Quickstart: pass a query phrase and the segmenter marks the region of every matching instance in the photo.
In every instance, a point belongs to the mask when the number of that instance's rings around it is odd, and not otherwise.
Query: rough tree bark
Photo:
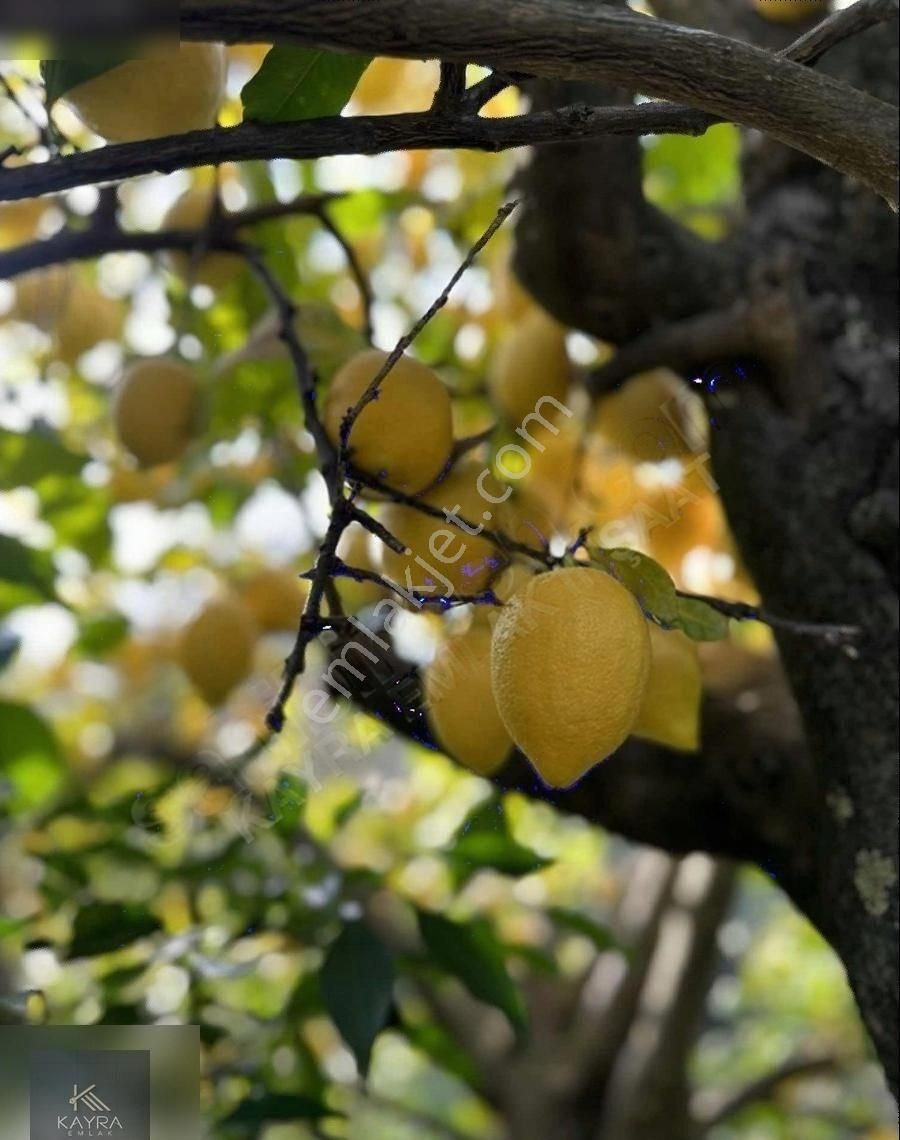
[[[706,394],[713,420],[713,466],[740,549],[770,610],[816,621],[857,623],[863,638],[851,651],[782,633],[778,644],[802,715],[818,787],[803,830],[816,839],[812,874],[803,883],[783,882],[838,952],[893,1090],[897,1090],[897,557],[896,553],[897,451],[895,228],[889,209],[857,185],[773,143],[757,141],[746,152],[747,218],[729,245],[722,274],[698,304],[682,240],[659,246],[657,226],[643,224],[649,210],[633,192],[630,205],[606,211],[602,189],[634,164],[634,146],[626,141],[564,146],[536,154],[523,179],[528,208],[520,223],[517,267],[529,289],[557,315],[629,349],[639,345],[642,363],[671,364],[694,375],[715,370],[723,379]],[[896,52],[887,35],[869,32],[830,60],[829,67],[886,99],[896,100]],[[695,321],[690,337],[678,335],[686,294],[673,294],[642,322],[634,322],[633,291],[641,292],[647,254],[663,278],[685,272]],[[769,329],[777,321],[777,337],[766,336],[746,314],[764,305]],[[541,106],[572,94],[542,83],[535,96]],[[615,288],[610,288],[610,258],[615,258]]]

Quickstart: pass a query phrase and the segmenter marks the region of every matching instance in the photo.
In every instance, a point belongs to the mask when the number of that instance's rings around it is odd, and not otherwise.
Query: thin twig
[[[373,335],[372,311],[374,302],[374,296],[365,270],[352,243],[348,241],[329,214],[325,202],[313,211],[322,225],[339,245],[345,257],[349,271],[358,289],[363,313],[363,333],[367,341],[371,342]]]
[[[727,617],[742,621],[755,621],[801,636],[819,637],[831,644],[840,645],[853,643],[860,635],[861,631],[858,626],[835,624],[830,624],[800,621],[771,614],[763,608],[736,601],[731,601],[708,595],[698,594],[677,590],[679,597],[701,601],[713,609]]]
[[[460,108],[463,104],[466,91],[466,69],[464,64],[448,63],[441,62],[440,67],[440,81],[430,108],[433,115],[449,113]]]
[[[700,1124],[703,1131],[709,1131],[751,1104],[768,1098],[780,1084],[794,1078],[830,1070],[837,1066],[839,1060],[833,1055],[826,1055],[790,1058],[772,1070],[733,1094],[726,1097],[712,1110],[704,1114]]]

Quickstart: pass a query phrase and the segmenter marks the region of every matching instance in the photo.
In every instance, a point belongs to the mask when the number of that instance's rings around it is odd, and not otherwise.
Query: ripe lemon
[[[352,102],[359,111],[366,114],[381,114],[424,111],[429,109],[439,82],[439,67],[434,61],[403,60],[386,57],[377,57],[368,66],[361,77],[353,93]]]
[[[115,395],[113,411],[114,426],[121,443],[143,466],[152,466],[173,461],[183,453],[194,431],[199,409],[199,388],[194,369],[168,356],[135,361],[126,368]]]
[[[72,365],[84,353],[102,341],[117,339],[121,333],[124,315],[120,303],[102,294],[70,266],[55,266],[44,270],[39,270],[23,275],[16,283],[16,297],[13,314],[17,319],[33,324],[52,337],[56,358]]]
[[[251,669],[257,630],[249,611],[240,601],[230,598],[211,600],[184,630],[179,643],[178,656],[180,663],[194,686],[207,703],[213,706],[220,704],[236,685],[248,675]]]
[[[753,6],[758,13],[770,22],[789,24],[798,24],[824,14],[829,10],[829,0],[753,0]]]
[[[48,204],[45,199],[35,198],[0,205],[0,251],[12,248],[33,238],[39,222]]]
[[[405,588],[411,585],[417,592],[435,597],[478,594],[484,591],[506,560],[498,546],[480,533],[472,534],[466,531],[490,529],[498,517],[499,504],[492,501],[503,497],[506,491],[483,465],[471,458],[458,464],[449,474],[422,497],[423,502],[442,511],[450,511],[463,525],[428,515],[411,506],[389,503],[379,517],[389,531],[412,551],[410,555],[401,555],[384,546],[382,554],[382,567],[387,576]]]
[[[676,487],[649,492],[641,501],[638,512],[641,529],[646,531],[649,553],[675,576],[680,574],[684,559],[691,550],[701,546],[726,550],[728,543],[728,531],[723,509],[717,496],[710,491],[686,498],[682,497]]]
[[[260,570],[250,577],[241,588],[241,599],[261,629],[266,632],[287,631],[297,631],[309,588],[307,582],[288,569],[272,567]]]
[[[491,630],[484,625],[473,625],[466,631],[446,639],[439,648],[434,660],[424,671],[424,686],[428,717],[438,742],[461,763],[479,775],[488,776],[502,766],[514,746],[497,709],[491,685]]]
[[[543,552],[549,547],[550,541],[558,530],[558,515],[526,484],[516,490],[504,506],[501,516],[502,532],[514,542],[522,544],[538,552]]]
[[[659,462],[695,450],[701,441],[694,402],[676,375],[665,368],[632,376],[619,390],[602,397],[598,401],[595,428],[607,441],[626,455],[639,462]]]
[[[542,427],[528,428],[528,438],[521,438],[521,445],[527,456],[527,473],[523,476],[521,485],[527,488],[533,500],[542,504],[554,519],[561,521],[574,496],[577,478],[582,458],[582,433],[580,425],[575,420],[566,420],[555,432]],[[512,465],[508,463],[502,448],[498,453],[497,468],[502,478],[512,474]]]
[[[650,642],[646,622],[634,597],[608,574],[589,568],[569,567],[536,576],[504,606],[494,628],[491,675],[498,708],[509,733],[547,784],[556,787],[567,787],[620,746],[631,731],[639,713],[650,666]]]
[[[696,751],[699,747],[700,713],[702,678],[696,643],[679,630],[665,631],[648,622],[651,647],[651,666],[642,704],[632,732],[636,736],[682,751]]]
[[[240,275],[243,268],[243,260],[234,254],[212,253],[204,254],[195,261],[189,253],[174,251],[166,254],[165,261],[169,268],[186,282],[205,285],[211,289],[218,291],[225,288]],[[166,214],[163,224],[163,229],[198,231],[198,244],[202,244],[204,227],[207,223],[213,203],[213,192],[205,189],[191,189],[179,197]]]
[[[364,408],[353,425],[349,441],[353,462],[361,470],[405,493],[416,494],[435,481],[448,462],[452,446],[452,413],[450,395],[434,371],[410,357],[403,356],[380,385],[378,396]],[[355,355],[341,367],[332,380],[323,408],[323,423],[333,444],[339,444],[342,421],[347,412],[354,407],[386,360],[387,353],[372,349]]]
[[[534,308],[522,315],[509,335],[499,346],[488,379],[489,393],[492,403],[515,428],[537,411],[553,423],[559,423],[561,414],[553,403],[565,404],[572,377],[572,370],[566,350],[565,329],[541,309]]]
[[[219,44],[186,43],[156,55],[127,61],[76,86],[63,97],[91,131],[112,142],[125,142],[165,136],[214,126],[224,93],[227,62],[225,47]]]

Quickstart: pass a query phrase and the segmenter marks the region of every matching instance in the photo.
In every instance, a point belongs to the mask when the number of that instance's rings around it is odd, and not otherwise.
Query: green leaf
[[[714,641],[726,638],[729,632],[728,618],[705,602],[697,598],[678,597],[678,613],[674,625],[695,641]]]
[[[10,536],[0,534],[0,581],[18,587],[24,599],[31,595],[36,602],[55,599],[54,572],[51,558],[46,552],[37,550]]]
[[[503,949],[489,925],[484,920],[474,920],[466,923],[456,922],[431,912],[417,911],[420,932],[431,957],[437,965],[458,979],[474,997],[501,1010],[518,1033],[524,1030],[526,1021],[525,1009],[519,992],[506,968]]]
[[[104,50],[97,49],[79,59],[55,59],[42,61],[40,67],[41,73],[46,89],[46,100],[48,109],[60,98],[77,86],[106,72],[126,61],[129,55],[120,51]]]
[[[130,628],[128,620],[121,613],[92,614],[83,618],[80,624],[80,629],[75,648],[82,655],[89,658],[94,658],[103,656],[119,645],[126,636]]]
[[[26,929],[29,924],[30,920],[26,918],[14,919],[2,916],[0,916],[0,939],[10,937]]]
[[[220,1122],[222,1126],[241,1125],[256,1125],[270,1121],[319,1120],[329,1117],[343,1116],[343,1114],[310,1097],[293,1094],[268,1094],[248,1099],[243,1102],[230,1114]]]
[[[597,922],[581,912],[558,906],[548,908],[547,914],[558,927],[562,927],[586,937],[601,951],[618,948],[619,944],[607,927]]]
[[[279,778],[278,783],[270,798],[271,809],[270,816],[275,829],[281,835],[289,838],[297,835],[304,808],[308,798],[308,790],[305,781],[290,773],[285,773]]]
[[[516,841],[509,831],[508,823],[502,800],[497,797],[492,797],[476,808],[463,824],[454,842],[447,850],[447,856],[456,873],[457,884],[464,882],[478,869],[489,868],[511,876],[527,875],[547,867],[552,862]]]
[[[360,1071],[363,1075],[367,1073],[372,1047],[376,1037],[386,1023],[392,1000],[394,977],[393,957],[377,937],[363,923],[354,922],[346,925],[327,952],[320,976],[321,991],[328,1014],[353,1053]]]
[[[65,771],[58,743],[52,731],[43,719],[26,706],[0,700],[0,801],[12,814],[28,811],[42,804],[55,794],[63,784]]]
[[[369,62],[369,58],[329,52],[320,49],[280,45],[269,50],[260,69],[241,91],[245,119],[263,122],[287,122],[339,114],[349,99],[358,81]]]
[[[678,599],[675,584],[666,570],[655,560],[637,551],[626,548],[603,549],[590,548],[591,559],[624,585],[636,598],[644,612],[653,615],[666,625],[674,622],[678,615]]]
[[[136,905],[123,905],[97,902],[89,904],[81,909],[76,916],[73,926],[73,934],[68,953],[68,958],[90,957],[114,951],[152,934],[161,928],[160,920],[144,907]]]

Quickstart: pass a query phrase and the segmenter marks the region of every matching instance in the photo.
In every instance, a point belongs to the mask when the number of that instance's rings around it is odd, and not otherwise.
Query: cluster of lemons
[[[497,308],[508,326],[487,374],[487,393],[494,412],[521,453],[515,430],[541,403],[553,426],[529,427],[525,477],[492,460],[485,463],[455,441],[452,392],[432,369],[408,356],[402,356],[354,421],[348,442],[355,470],[400,495],[369,493],[378,520],[405,546],[405,554],[378,543],[356,523],[345,532],[337,553],[346,563],[415,589],[419,603],[438,611],[442,596],[492,593],[500,604],[473,606],[468,626],[455,621],[424,674],[425,690],[434,735],[446,750],[474,771],[489,775],[519,747],[549,785],[567,786],[633,734],[687,751],[698,747],[701,670],[694,642],[647,619],[631,592],[603,569],[573,559],[548,571],[543,564],[550,539],[594,526],[606,546],[636,546],[660,561],[681,586],[686,557],[698,547],[734,555],[719,502],[702,471],[691,471],[691,457],[703,441],[703,426],[679,379],[663,369],[645,373],[573,415],[568,407],[573,378],[564,329],[524,292],[507,267],[496,280]],[[127,141],[213,125],[223,99],[227,57],[220,45],[184,45],[170,58],[130,61],[68,92],[65,99],[93,131],[112,141]],[[211,706],[219,704],[250,674],[260,633],[296,629],[308,588],[291,570],[268,568],[208,603],[180,635],[177,656],[195,688]],[[129,362],[119,380],[111,412],[116,436],[140,469],[157,469],[181,458],[203,422],[203,386],[197,369],[172,355]],[[29,274],[18,281],[14,315],[54,336],[57,358],[71,362],[100,342],[121,335],[123,310],[70,266]],[[385,360],[385,353],[366,348],[333,370],[321,411],[326,432],[337,446],[347,412],[356,406]],[[221,291],[243,270],[240,259],[224,253],[170,253],[166,265],[186,282]],[[165,229],[198,229],[210,214],[211,192],[193,188],[176,201],[163,222]],[[362,109],[385,111],[391,67],[419,65],[377,60],[354,95]],[[338,586],[346,609],[355,611],[386,597],[378,583],[341,579]],[[819,0],[754,0],[761,14],[777,19],[810,17]],[[731,592],[752,599],[738,568]],[[433,90],[433,76],[423,81],[423,106]]]

